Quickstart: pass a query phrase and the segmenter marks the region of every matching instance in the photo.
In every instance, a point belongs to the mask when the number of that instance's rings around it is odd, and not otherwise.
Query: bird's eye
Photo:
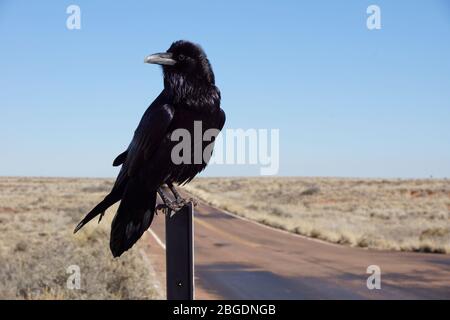
[[[185,56],[182,54],[181,53],[178,57],[178,60],[181,61],[185,60]]]

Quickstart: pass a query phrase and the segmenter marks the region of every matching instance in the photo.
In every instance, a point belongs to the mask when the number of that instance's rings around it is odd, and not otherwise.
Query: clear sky
[[[143,63],[144,55],[166,50],[174,40],[187,39],[201,44],[210,58],[223,99],[222,106],[227,114],[226,128],[280,128],[280,175],[386,177],[450,177],[450,5],[446,0],[413,1],[409,0],[297,1],[125,1],[11,1],[0,0],[0,175],[67,176],[113,176],[118,172],[110,163],[128,144],[143,112],[162,89],[161,68]],[[205,175],[253,175],[260,171],[254,167],[217,165],[206,170]],[[68,30],[66,9],[71,3],[81,7],[81,30]],[[375,4],[381,8],[381,30],[367,30],[367,6]]]

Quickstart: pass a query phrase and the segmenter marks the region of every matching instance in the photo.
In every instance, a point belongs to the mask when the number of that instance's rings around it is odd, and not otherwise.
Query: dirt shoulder
[[[296,178],[202,178],[196,179],[186,187],[187,191],[214,206],[259,222],[268,225],[295,233],[335,243],[358,247],[406,251],[450,253],[450,181],[433,179],[410,180],[320,178]]]

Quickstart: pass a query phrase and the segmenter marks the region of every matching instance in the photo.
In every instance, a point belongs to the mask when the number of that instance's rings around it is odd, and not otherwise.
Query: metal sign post
[[[193,204],[189,203],[175,213],[170,213],[166,215],[165,225],[166,231],[166,287],[168,300],[194,300],[194,260],[193,219]]]

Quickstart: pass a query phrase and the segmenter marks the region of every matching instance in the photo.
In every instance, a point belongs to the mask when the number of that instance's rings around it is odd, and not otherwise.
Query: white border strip
[[[217,206],[217,207],[199,198],[198,202],[202,202],[202,204],[238,219],[242,220],[260,227],[285,234],[294,237],[326,245],[343,248],[354,248],[354,247],[342,245],[315,238],[312,238],[301,234],[295,233],[285,230],[268,225],[255,220],[252,220],[248,218],[231,212],[227,210],[221,208]],[[368,249],[366,248],[359,248],[362,249]]]
[[[166,250],[166,247],[164,243],[158,236],[150,227],[147,231],[151,234],[156,241],[162,248],[164,250]]]

